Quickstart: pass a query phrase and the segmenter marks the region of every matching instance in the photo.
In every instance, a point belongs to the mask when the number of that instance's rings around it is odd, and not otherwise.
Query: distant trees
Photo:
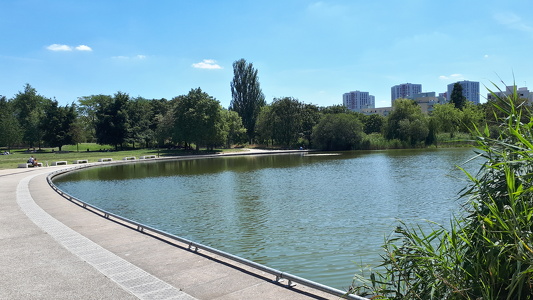
[[[262,107],[266,105],[265,97],[261,89],[257,75],[258,71],[254,68],[252,63],[247,63],[243,58],[233,63],[234,78],[230,84],[232,97],[229,109],[237,112],[242,119],[242,123],[246,129],[249,141],[252,142],[255,137],[255,127],[258,116]]]

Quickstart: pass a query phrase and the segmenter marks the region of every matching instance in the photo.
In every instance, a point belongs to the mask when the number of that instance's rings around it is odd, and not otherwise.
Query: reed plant
[[[495,119],[498,123],[499,132],[497,137],[490,133],[488,127],[482,128],[473,127],[472,131],[476,138],[477,147],[476,156],[484,161],[479,171],[475,175],[464,171],[470,182],[463,191],[464,211],[450,220],[449,226],[434,224],[430,231],[400,223],[396,230],[383,244],[382,262],[376,270],[371,270],[369,276],[357,275],[351,287],[352,292],[375,299],[470,299],[474,300],[505,299],[533,299],[533,121],[530,110],[519,98],[515,90],[513,94],[507,95],[490,91],[495,100],[491,102],[497,112]]]

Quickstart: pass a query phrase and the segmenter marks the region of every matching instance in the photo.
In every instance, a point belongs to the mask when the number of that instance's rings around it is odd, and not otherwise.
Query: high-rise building
[[[359,112],[363,109],[370,108],[375,108],[375,98],[373,95],[369,95],[369,92],[353,91],[348,93],[343,94],[343,105],[349,109],[353,111]]]
[[[391,104],[394,104],[394,101],[399,98],[410,98],[413,96],[422,92],[422,85],[420,84],[416,84],[406,83],[404,84],[396,85],[391,88]]]
[[[462,81],[456,82],[461,85],[463,89],[462,93],[465,98],[469,101],[473,102],[475,104],[480,104],[480,99],[479,82],[469,81],[464,80],[466,81]],[[447,85],[447,99],[449,103],[453,89],[455,83],[454,83]]]

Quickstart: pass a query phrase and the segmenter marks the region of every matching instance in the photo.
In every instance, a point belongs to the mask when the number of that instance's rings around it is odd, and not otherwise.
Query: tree
[[[308,148],[312,146],[312,135],[313,129],[319,122],[322,115],[318,106],[311,104],[303,104],[302,119],[302,131],[301,136],[304,140],[302,142],[308,145],[303,144]]]
[[[96,142],[96,127],[98,115],[98,110],[110,105],[113,101],[113,97],[107,95],[95,95],[79,97],[78,100],[79,105],[77,105],[78,115],[80,125],[84,129],[85,139],[92,142]]]
[[[5,96],[0,96],[0,145],[8,148],[8,151],[10,151],[12,146],[20,142],[22,138],[22,131],[18,122],[14,114],[14,111],[12,103],[7,101]]]
[[[420,108],[415,101],[408,99],[397,99],[394,103],[393,111],[390,114],[387,119],[387,123],[385,129],[385,136],[389,139],[398,139],[401,141],[408,143],[412,146],[416,145],[419,142],[424,141],[429,133],[428,122],[427,117],[422,112]]]
[[[136,143],[140,143],[147,147],[150,142],[155,138],[153,130],[150,127],[150,125],[153,120],[153,113],[150,105],[150,101],[141,97],[138,97],[128,102],[127,108],[128,114],[128,120],[129,124],[128,129],[128,135],[126,139],[127,142],[132,144],[134,149]]]
[[[460,124],[461,116],[461,111],[454,107],[453,103],[448,103],[444,104],[438,104],[434,106],[434,109],[430,117],[435,120],[437,132],[442,132],[449,133],[451,138],[457,132]]]
[[[126,140],[128,132],[128,119],[127,104],[129,100],[129,95],[118,91],[110,102],[105,102],[99,105],[96,114],[96,133],[97,143],[101,145],[114,145],[116,150],[118,150],[118,146],[123,144]]]
[[[51,100],[39,95],[35,89],[28,84],[24,85],[24,92],[17,93],[13,100],[15,115],[23,131],[23,140],[27,145],[29,147],[33,147],[36,145],[40,145],[42,134],[39,126],[44,115],[44,108]]]
[[[256,137],[260,143],[264,143],[268,146],[271,141],[272,143],[273,135],[273,122],[274,124],[273,118],[274,116],[272,112],[272,107],[269,105],[267,105],[262,107],[259,114],[257,119],[256,130]]]
[[[239,116],[237,112],[224,109],[222,110],[224,122],[226,125],[227,134],[226,143],[226,147],[229,148],[236,143],[240,143],[246,141],[246,130],[243,125],[241,117]]]
[[[53,100],[49,105],[45,107],[45,114],[42,122],[40,126],[43,133],[43,141],[52,147],[58,147],[60,152],[63,145],[74,144],[72,127],[76,120],[76,113],[74,105],[70,106],[60,107],[57,101]]]
[[[455,108],[462,110],[465,105],[467,101],[466,97],[463,96],[463,89],[462,85],[458,82],[454,84],[451,96],[450,97],[450,103],[454,103]]]
[[[303,103],[302,103],[296,99],[289,97],[282,98],[275,98],[271,104],[272,122],[272,138],[279,144],[283,146],[289,146],[296,143],[302,131]]]
[[[232,98],[229,109],[237,112],[242,119],[243,124],[247,131],[248,138],[251,144],[255,137],[255,127],[257,118],[262,107],[266,105],[265,97],[261,90],[257,75],[258,71],[254,68],[252,63],[248,63],[243,59],[234,62],[233,65],[234,77],[232,82],[230,83],[231,87]]]
[[[377,114],[371,114],[373,115],[363,116],[364,131],[366,134],[377,133],[381,133],[383,129],[385,122],[386,118],[382,116]]]
[[[199,88],[190,91],[187,95],[179,96],[176,100],[176,106],[174,112],[174,124],[175,138],[179,141],[183,141],[187,145],[195,143],[198,152],[200,145],[204,145],[211,149],[218,144],[223,144],[225,140],[223,123],[220,103],[214,98],[210,96]]]
[[[351,114],[340,113],[338,114],[326,114],[315,127],[313,131],[313,143],[318,149],[327,150],[350,150],[359,149],[364,136],[362,123],[355,115]]]

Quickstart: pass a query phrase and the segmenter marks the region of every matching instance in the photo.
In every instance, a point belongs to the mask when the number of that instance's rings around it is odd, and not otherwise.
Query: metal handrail
[[[133,225],[132,227],[137,227],[137,231],[142,232],[148,230],[154,233],[164,236],[168,238],[188,245],[188,249],[195,252],[199,250],[203,250],[270,274],[276,276],[277,282],[285,278],[288,282],[287,286],[292,286],[293,282],[301,284],[305,286],[347,299],[364,300],[369,299],[328,286],[288,273],[284,272],[217,249],[212,247],[195,242],[143,224],[115,214],[102,209],[98,207],[85,202],[62,191],[53,182],[53,178],[72,171],[95,166],[94,164],[87,164],[73,168],[60,170],[50,173],[47,177],[48,183],[54,191],[68,200],[94,212],[101,214],[104,218],[109,219],[114,218]]]

